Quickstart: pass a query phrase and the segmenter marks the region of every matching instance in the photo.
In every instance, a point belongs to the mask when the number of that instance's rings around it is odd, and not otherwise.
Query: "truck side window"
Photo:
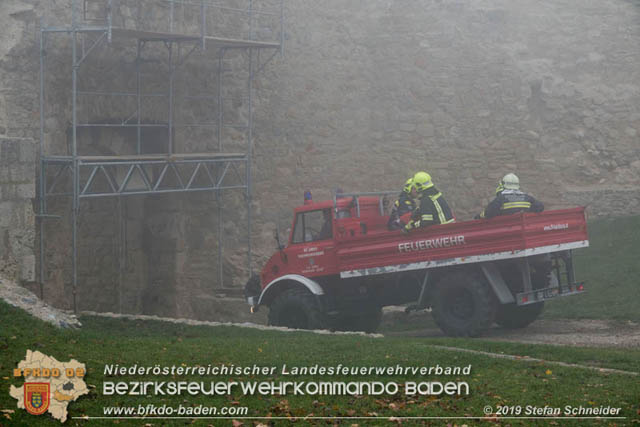
[[[299,243],[323,240],[332,238],[332,226],[331,209],[326,209],[322,210],[319,210],[301,213],[297,214],[292,243]]]

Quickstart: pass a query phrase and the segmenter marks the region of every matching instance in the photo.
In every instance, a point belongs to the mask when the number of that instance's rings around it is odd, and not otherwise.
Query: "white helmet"
[[[512,173],[508,173],[502,178],[501,183],[504,188],[504,189],[515,190],[519,190],[520,186],[519,182],[519,178],[514,174]]]

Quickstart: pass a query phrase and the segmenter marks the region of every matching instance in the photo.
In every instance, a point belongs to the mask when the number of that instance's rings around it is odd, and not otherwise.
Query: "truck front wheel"
[[[432,314],[435,322],[446,335],[453,336],[463,336],[476,337],[485,332],[493,324],[495,313],[495,301],[487,283],[478,276],[471,273],[461,271],[448,274],[441,279],[435,286],[432,293]]]
[[[282,326],[297,329],[327,329],[325,317],[317,302],[312,294],[305,290],[295,289],[289,289],[277,296],[271,305],[268,317],[268,323],[272,326]]]

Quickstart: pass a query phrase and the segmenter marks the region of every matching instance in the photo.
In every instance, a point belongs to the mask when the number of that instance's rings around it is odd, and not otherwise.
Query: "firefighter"
[[[496,197],[497,197],[504,191],[503,180],[501,179],[498,184],[495,191]],[[479,214],[477,214],[472,218],[476,220],[481,219],[485,219],[485,210],[484,210]]]
[[[428,173],[422,171],[415,174],[413,181],[413,186],[417,192],[418,206],[413,213],[410,221],[403,229],[404,232],[408,232],[414,228],[418,228],[436,224],[445,224],[454,222],[455,218],[448,204],[442,195],[437,189],[432,182],[431,177]]]
[[[395,202],[387,225],[389,230],[397,230],[402,228],[407,224],[410,219],[410,214],[416,209],[416,201],[415,203],[416,192],[413,186],[413,177],[406,181],[400,194]]]
[[[521,191],[520,190],[519,178],[514,173],[507,173],[500,181],[496,193],[496,197],[491,201],[483,212],[477,217],[482,218],[490,218],[501,215],[508,215],[519,212],[541,212],[545,209],[543,203],[537,200],[533,197]]]

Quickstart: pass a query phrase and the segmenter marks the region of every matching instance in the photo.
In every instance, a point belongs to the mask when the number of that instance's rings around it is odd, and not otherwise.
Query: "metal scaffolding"
[[[244,0],[246,7],[237,7],[238,1],[228,4],[219,0],[151,0],[166,16],[167,29],[149,31],[125,26],[120,9],[125,0],[71,0],[71,27],[48,27],[41,23],[40,45],[40,169],[38,186],[40,250],[39,276],[42,295],[45,281],[45,220],[62,218],[47,211],[47,198],[63,196],[71,198],[71,257],[73,308],[77,312],[78,216],[81,199],[114,197],[118,200],[119,218],[119,239],[126,230],[122,223],[122,196],[204,191],[213,192],[218,208],[217,228],[219,285],[223,284],[222,257],[223,253],[222,218],[223,190],[244,189],[247,213],[247,265],[251,272],[251,196],[252,192],[253,82],[256,74],[278,53],[282,53],[284,37],[283,0],[271,0],[277,9],[255,8],[262,0]],[[70,143],[66,153],[56,155],[47,153],[45,141],[45,79],[48,36],[57,34],[69,37],[71,44],[71,98]],[[178,70],[194,52],[207,53],[215,50],[217,61],[217,94],[192,96],[187,98],[207,98],[217,103],[217,116],[212,123],[175,123],[175,80]],[[135,70],[136,92],[111,92],[79,88],[78,73],[99,46],[110,46],[115,39],[135,42]],[[242,98],[248,105],[247,123],[225,123],[223,87],[224,58],[227,51],[244,50],[248,56],[247,96]],[[81,128],[134,128],[136,153],[106,156],[86,155],[82,149],[85,143],[78,133]],[[80,122],[78,116],[78,99],[92,96],[109,96],[135,99],[136,112],[117,123]],[[168,77],[166,93],[142,93],[142,66],[145,50],[150,46],[164,46],[167,55]],[[200,128],[213,129],[217,139],[217,151],[202,153],[183,153],[176,150],[176,128]],[[149,98],[167,99],[166,123],[143,122],[142,101]],[[166,133],[166,149],[161,153],[143,153],[142,134],[146,128],[156,128]],[[223,37],[212,28],[211,20],[224,21],[224,13],[237,14],[238,28],[244,33],[239,37]],[[244,131],[246,144],[244,152],[224,152],[223,131],[228,128]],[[272,19],[268,38],[260,35],[256,25],[264,16]],[[135,1],[128,10],[137,12],[138,17],[146,15],[141,9],[150,3]],[[176,18],[179,9],[184,16],[198,16],[189,26]],[[232,170],[244,180],[239,183],[228,182]],[[260,51],[273,51],[266,60],[260,60]],[[178,25],[186,29],[182,34],[175,29]],[[121,271],[123,254],[121,241],[120,256]],[[237,169],[243,167],[245,172],[244,177]],[[122,25],[115,25],[120,18]]]

